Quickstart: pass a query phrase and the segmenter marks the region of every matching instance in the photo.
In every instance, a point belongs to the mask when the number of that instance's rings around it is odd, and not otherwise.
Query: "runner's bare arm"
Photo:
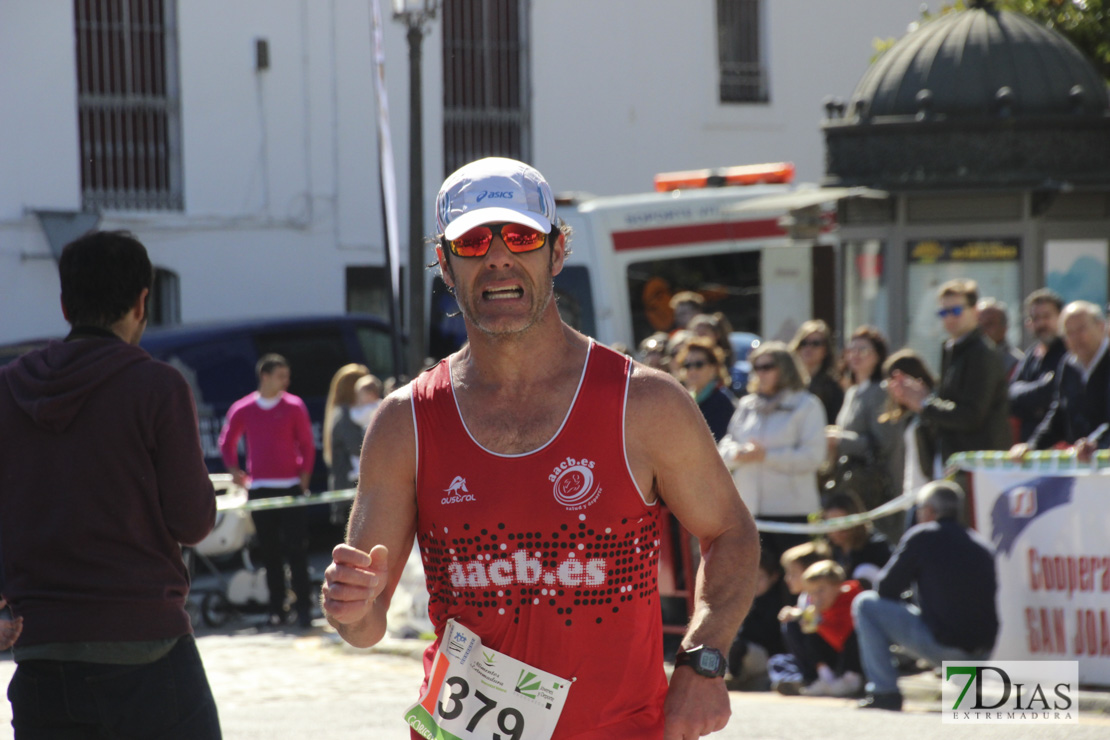
[[[702,557],[697,576],[695,610],[682,644],[686,648],[704,644],[726,654],[754,596],[759,547],[755,524],[737,492],[700,411],[687,392],[667,375],[637,365],[630,384],[626,423],[626,448],[634,476],[645,495],[650,491],[667,505],[684,527],[699,539]],[[723,680],[701,677],[685,666],[674,671],[665,707],[667,720],[665,739],[694,737],[724,728],[730,712],[727,691]]]
[[[333,549],[333,562],[326,571],[322,595],[322,608],[329,621],[346,641],[358,647],[367,647],[380,641],[385,633],[388,607],[410,553],[417,521],[415,485],[416,444],[409,388],[393,393],[383,401],[368,428],[361,454],[359,482],[345,542]]]

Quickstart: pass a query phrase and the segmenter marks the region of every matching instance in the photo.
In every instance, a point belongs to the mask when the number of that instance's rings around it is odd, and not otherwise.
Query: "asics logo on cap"
[[[480,203],[487,198],[492,199],[512,199],[514,194],[510,191],[490,191],[483,191],[476,197],[476,202]]]

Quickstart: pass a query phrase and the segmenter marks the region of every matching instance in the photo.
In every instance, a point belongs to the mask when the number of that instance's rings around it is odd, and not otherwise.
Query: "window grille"
[[[719,94],[721,103],[742,102],[767,102],[769,98],[766,67],[763,62],[761,11],[761,0],[717,0],[717,16],[720,75]]]
[[[527,161],[531,155],[529,46],[527,10],[530,0],[445,0],[443,10],[444,138],[445,175],[468,162],[486,156],[506,156]]]
[[[183,208],[181,165],[175,0],[75,0],[76,47],[82,196],[85,209],[179,210]]]

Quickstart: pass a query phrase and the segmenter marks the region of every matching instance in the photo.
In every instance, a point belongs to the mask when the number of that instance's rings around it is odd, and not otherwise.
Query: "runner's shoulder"
[[[637,362],[632,363],[632,376],[628,383],[628,403],[637,405],[658,403],[665,406],[675,404],[686,406],[690,399],[689,392],[670,374]]]
[[[666,424],[677,418],[698,411],[689,393],[670,373],[648,367],[638,362],[633,362],[628,390],[628,407],[627,412],[630,420],[646,417],[655,420],[654,425]]]
[[[387,432],[391,435],[413,430],[412,392],[411,383],[398,388],[393,391],[382,400],[372,419],[370,427],[371,433],[380,432]]]

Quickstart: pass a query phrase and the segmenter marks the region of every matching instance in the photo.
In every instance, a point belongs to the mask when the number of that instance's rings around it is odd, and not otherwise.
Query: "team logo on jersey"
[[[455,476],[451,483],[445,490],[445,494],[440,503],[444,505],[465,502],[472,502],[476,500],[474,496],[470,494],[467,487],[465,478],[461,476]]]
[[[548,478],[553,484],[554,499],[571,511],[584,509],[597,501],[601,492],[600,486],[595,486],[594,468],[596,463],[591,460],[569,457],[558,464]]]

